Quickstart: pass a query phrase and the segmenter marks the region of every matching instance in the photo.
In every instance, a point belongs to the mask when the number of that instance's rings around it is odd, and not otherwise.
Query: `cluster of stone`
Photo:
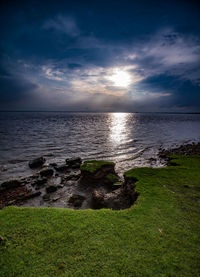
[[[29,162],[29,167],[33,170],[34,174],[27,177],[3,182],[0,186],[0,208],[9,205],[22,205],[27,201],[33,201],[33,199],[39,199],[38,206],[55,206],[55,201],[58,207],[85,208],[89,208],[98,209],[102,208],[119,209],[125,209],[130,207],[137,198],[137,193],[135,190],[135,180],[124,178],[124,182],[121,181],[118,175],[115,171],[115,164],[112,162],[95,160],[82,162],[81,158],[77,157],[73,158],[68,158],[65,160],[65,164],[60,164],[52,163],[47,166],[45,157],[39,157]]]

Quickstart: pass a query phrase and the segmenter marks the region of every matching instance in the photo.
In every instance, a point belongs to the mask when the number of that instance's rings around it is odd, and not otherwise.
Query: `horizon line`
[[[34,112],[39,112],[43,113],[47,112],[62,113],[153,113],[170,114],[200,114],[200,112],[186,112],[164,111],[166,112],[158,111],[139,111],[141,112],[135,111],[80,111],[70,111],[54,110],[56,111],[48,110],[0,110],[0,112]]]

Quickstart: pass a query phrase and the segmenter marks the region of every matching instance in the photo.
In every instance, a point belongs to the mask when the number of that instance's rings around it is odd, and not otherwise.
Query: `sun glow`
[[[124,87],[128,87],[131,82],[131,77],[129,73],[125,71],[121,70],[116,70],[114,74],[113,75],[109,77],[109,81],[110,79],[114,84],[115,86]]]

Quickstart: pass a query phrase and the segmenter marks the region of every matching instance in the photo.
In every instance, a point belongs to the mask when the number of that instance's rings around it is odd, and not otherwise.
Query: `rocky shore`
[[[41,157],[29,162],[29,166],[33,171],[33,175],[24,178],[8,180],[0,185],[0,208],[11,205],[37,207],[57,207],[81,209],[91,208],[96,209],[102,208],[123,209],[130,207],[137,198],[137,194],[135,191],[135,182],[132,182],[132,188],[131,193],[128,193],[127,188],[130,187],[130,180],[122,182],[115,171],[115,164],[112,162],[95,160],[82,162],[81,158],[77,157],[68,159],[65,160],[65,164],[47,164],[45,158]]]
[[[159,158],[165,161],[166,163],[166,165],[172,165],[170,161],[170,157],[168,156],[175,155],[200,155],[200,142],[198,143],[194,143],[182,145],[178,147],[170,149],[160,149],[159,154],[158,153]]]
[[[54,207],[80,209],[85,209],[89,208],[96,209],[104,208],[117,209],[126,209],[133,205],[138,196],[135,186],[136,178],[127,178],[125,174],[123,180],[118,175],[115,171],[115,164],[112,162],[95,160],[82,162],[81,157],[70,158],[66,159],[64,164],[59,164],[54,163],[48,164],[44,157],[40,157],[29,162],[29,166],[34,173],[30,176],[18,179],[14,179],[3,182],[0,186],[0,208],[11,205],[30,207]],[[173,154],[178,155],[200,155],[200,143],[194,144],[185,145],[169,150],[161,149],[159,153],[159,158],[166,162],[166,164],[171,165],[169,156]]]

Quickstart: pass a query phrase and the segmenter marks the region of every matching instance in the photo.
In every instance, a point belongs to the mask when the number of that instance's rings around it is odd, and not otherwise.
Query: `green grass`
[[[5,240],[0,246],[0,276],[12,277],[22,277],[71,276],[76,277],[89,276],[105,277],[109,276],[118,277],[143,277],[147,276],[160,277],[181,277],[188,276],[195,277],[200,276],[200,251],[199,244],[200,222],[199,218],[200,204],[200,156],[192,157],[175,157],[173,161],[181,166],[170,166],[162,169],[144,168],[134,169],[128,172],[129,177],[134,176],[139,180],[136,185],[137,190],[140,194],[135,205],[127,210],[115,211],[103,209],[99,210],[76,210],[48,208],[23,208],[9,207],[0,211],[0,234]]]
[[[113,162],[105,161],[92,160],[90,161],[86,161],[82,164],[80,168],[82,172],[83,171],[87,171],[91,173],[93,173],[99,169],[103,166],[108,165],[114,165],[114,163]]]

